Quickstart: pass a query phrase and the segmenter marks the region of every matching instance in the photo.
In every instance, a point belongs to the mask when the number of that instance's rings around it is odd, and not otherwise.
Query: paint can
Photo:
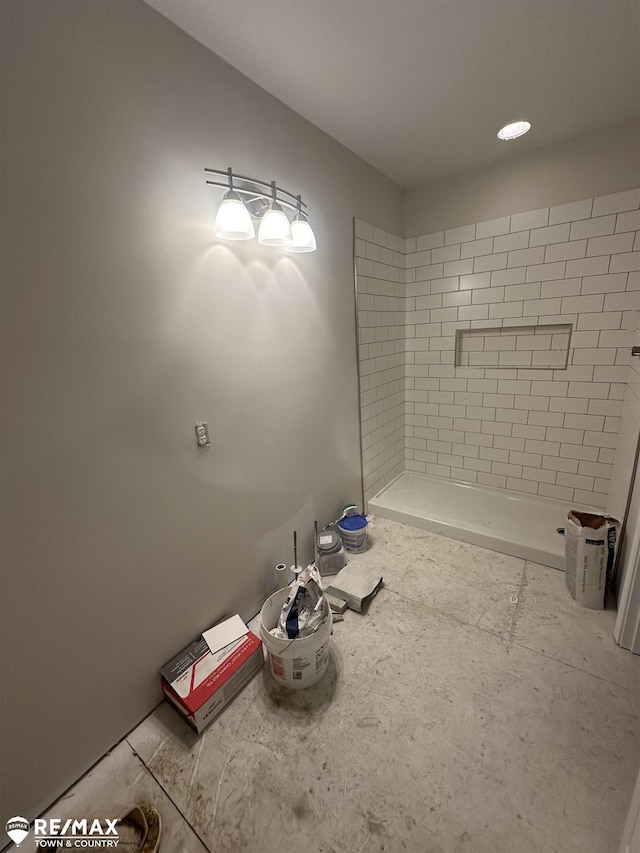
[[[338,523],[337,527],[345,547],[347,551],[355,552],[363,550],[366,545],[367,539],[368,523],[366,518],[361,515],[351,515],[341,519]]]

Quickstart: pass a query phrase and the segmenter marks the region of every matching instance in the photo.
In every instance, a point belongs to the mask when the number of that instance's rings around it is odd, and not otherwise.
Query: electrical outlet
[[[204,422],[195,424],[195,430],[197,443],[198,447],[210,447],[211,443],[209,433],[208,423]]]

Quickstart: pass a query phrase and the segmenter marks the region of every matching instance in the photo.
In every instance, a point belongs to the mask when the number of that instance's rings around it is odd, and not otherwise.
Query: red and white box
[[[262,641],[246,627],[237,616],[206,632],[169,662],[161,670],[161,685],[165,695],[198,733],[202,732],[249,682],[264,663]],[[229,633],[229,625],[232,621],[234,626],[241,625],[244,631],[239,637],[237,631]],[[217,644],[226,641],[234,632],[236,638],[216,649]]]

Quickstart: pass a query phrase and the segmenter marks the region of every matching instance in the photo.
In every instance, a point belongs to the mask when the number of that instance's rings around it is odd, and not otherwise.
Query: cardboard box
[[[249,682],[264,663],[262,641],[250,631],[214,652],[202,636],[161,668],[161,683],[164,694],[197,732],[202,732]]]

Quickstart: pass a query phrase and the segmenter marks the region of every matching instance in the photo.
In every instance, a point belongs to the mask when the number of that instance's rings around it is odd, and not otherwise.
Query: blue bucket
[[[368,523],[366,518],[361,515],[352,515],[341,519],[338,523],[338,529],[346,550],[354,552],[360,551],[365,547],[367,540]]]

